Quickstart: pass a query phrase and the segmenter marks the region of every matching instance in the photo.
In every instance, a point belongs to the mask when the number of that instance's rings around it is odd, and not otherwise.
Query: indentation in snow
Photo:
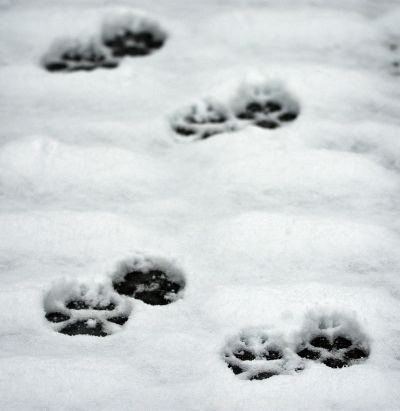
[[[268,81],[263,83],[243,84],[240,88],[232,104],[236,116],[247,123],[263,128],[270,129],[274,129],[294,121],[298,116],[300,112],[300,106],[296,99],[278,82]]]
[[[269,378],[276,375],[285,374],[290,374],[301,370],[301,363],[280,334],[275,331],[264,329],[251,328],[241,331],[239,335],[230,338],[226,344],[223,352],[224,360],[235,375],[240,375],[241,378],[252,380],[261,380]]]
[[[115,68],[118,64],[118,60],[112,57],[110,50],[102,45],[99,41],[92,39],[78,39],[68,38],[56,40],[51,46],[49,50],[42,59],[42,64],[46,70],[53,72],[60,71],[64,71],[68,72],[81,70],[90,71],[100,67],[107,68]]]
[[[60,333],[72,336],[79,335],[89,335],[103,337],[107,336],[118,330],[128,319],[132,309],[130,302],[113,291],[109,285],[101,284],[92,284],[80,283],[74,280],[62,279],[54,284],[45,296],[44,301],[45,317],[51,323],[54,330]]]
[[[205,139],[213,135],[234,130],[238,127],[232,114],[229,108],[213,99],[204,99],[194,103],[191,105],[177,112],[171,119],[171,126],[176,133],[191,140],[198,139]]]
[[[143,301],[144,303],[152,305],[166,305],[172,303],[181,297],[185,284],[184,276],[181,270],[179,269],[168,260],[161,257],[152,257],[140,255],[136,255],[119,263],[115,271],[112,276],[112,282],[115,290],[120,294],[129,296]]]
[[[150,54],[163,46],[167,38],[167,33],[156,20],[151,18],[128,13],[122,13],[118,15],[109,16],[103,23],[101,37],[104,44],[109,48],[115,57],[134,56],[144,56]]]
[[[300,342],[297,348],[297,354],[304,359],[320,362],[332,368],[341,368],[353,365],[365,360],[369,355],[370,350],[367,337],[361,330],[360,326],[356,320],[350,316],[336,312],[329,313],[311,312],[307,316],[304,326],[299,336]]]

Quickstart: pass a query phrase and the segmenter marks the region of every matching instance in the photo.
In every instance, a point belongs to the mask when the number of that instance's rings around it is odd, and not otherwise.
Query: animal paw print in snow
[[[235,115],[239,119],[248,123],[262,128],[271,129],[275,129],[293,121],[298,117],[300,110],[298,102],[281,86],[277,83],[270,82],[262,84],[243,85],[233,103]]]
[[[296,356],[285,343],[283,339],[277,334],[270,331],[253,329],[242,331],[239,335],[230,339],[226,345],[223,353],[225,361],[234,374],[249,380],[261,380],[282,374],[290,374],[301,370],[301,363]]]
[[[182,272],[175,266],[167,260],[160,257],[147,257],[138,255],[119,263],[116,270],[112,275],[112,283],[114,288],[117,293],[135,298],[151,305],[166,305],[175,301],[181,297],[185,284],[185,280]]]
[[[235,126],[232,115],[227,108],[215,101],[210,99],[206,100],[201,100],[176,113],[171,119],[171,127],[179,135],[192,139],[205,139],[213,135],[234,130]]]
[[[297,354],[302,358],[319,362],[324,364],[332,368],[341,368],[350,366],[358,363],[366,359],[369,355],[369,349],[367,339],[361,331],[359,326],[355,320],[343,315],[333,314],[326,316],[310,316],[300,336],[300,342],[297,349]]]
[[[167,34],[157,21],[149,18],[145,18],[130,14],[122,14],[110,18],[105,21],[102,28],[102,41],[112,52],[115,57],[134,56],[145,56],[162,47],[166,40]]]
[[[108,17],[103,23],[100,35],[96,35],[91,39],[61,39],[54,42],[47,53],[42,57],[42,64],[45,69],[51,72],[63,71],[68,72],[83,70],[89,71],[98,68],[114,68],[118,66],[122,57],[129,56],[142,56],[147,55],[162,47],[167,38],[167,34],[157,21],[146,17],[142,17],[131,14],[124,13]]]
[[[118,65],[118,61],[113,58],[109,50],[100,43],[93,40],[64,39],[56,41],[42,59],[43,66],[49,71],[67,71],[65,72],[81,70],[90,71],[98,67],[109,68],[113,68]]]
[[[256,84],[244,84],[236,93],[236,97],[229,103],[217,102],[211,98],[202,100],[174,114],[170,120],[170,126],[177,134],[189,140],[201,140],[217,134],[239,130],[251,124],[266,129],[274,129],[294,121],[300,113],[299,103],[277,82],[266,82]]]
[[[86,284],[81,284],[76,281],[70,280],[61,280],[52,287],[45,297],[44,301],[45,317],[52,325],[53,329],[57,332],[71,336],[84,335],[103,337],[107,336],[119,330],[124,323],[128,320],[132,308],[130,302],[113,291],[109,286],[98,284],[90,286]]]

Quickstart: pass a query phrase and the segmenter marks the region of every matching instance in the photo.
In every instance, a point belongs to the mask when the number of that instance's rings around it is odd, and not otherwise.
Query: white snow
[[[132,410],[161,411],[333,410],[394,411],[400,409],[400,212],[399,76],[393,62],[400,60],[400,6],[397,0],[217,0],[191,1],[17,0],[0,2],[0,410]],[[370,351],[368,360],[337,370],[313,361],[300,362],[303,370],[291,372],[298,360],[293,352],[283,374],[259,381],[249,381],[232,373],[224,361],[224,349],[246,330],[265,332],[294,352],[297,341],[309,337],[324,314]],[[265,129],[248,125],[201,140],[178,138],[170,126],[171,117],[208,98],[223,104],[240,103],[237,90],[255,82],[277,81],[301,111],[297,119],[281,128]],[[167,37],[164,46],[147,56],[122,58],[117,68],[50,74],[40,64],[51,44],[67,37],[85,43],[112,22],[115,30],[115,15],[143,15]],[[130,315],[127,322],[106,337],[62,335],[45,318],[45,310],[83,287],[103,302],[118,302],[116,311]],[[173,303],[158,307],[116,295],[109,282],[119,264],[133,264],[139,254],[175,271],[186,288]],[[96,328],[94,316],[88,325]]]

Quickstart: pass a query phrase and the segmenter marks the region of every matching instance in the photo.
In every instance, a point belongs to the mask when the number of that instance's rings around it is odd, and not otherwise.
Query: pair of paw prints
[[[92,38],[76,39],[62,39],[55,41],[46,54],[42,57],[42,64],[46,70],[53,72],[56,71],[70,71],[84,70],[89,71],[98,68],[114,68],[118,66],[121,59],[126,56],[144,56],[152,53],[163,46],[167,38],[167,34],[157,21],[146,17],[142,17],[131,14],[121,14],[107,19],[103,22],[100,34]]]
[[[88,335],[102,337],[108,336],[119,330],[128,320],[132,311],[132,298],[151,305],[164,305],[169,304],[181,298],[185,284],[183,273],[169,261],[158,257],[149,257],[138,256],[120,262],[108,282],[101,284],[80,283],[75,280],[61,280],[55,283],[45,296],[44,301],[45,318],[51,323],[54,330],[60,333],[72,336],[81,335]]]
[[[245,330],[228,341],[223,351],[224,360],[233,373],[244,379],[253,380],[261,380],[284,374],[294,374],[304,369],[307,363],[313,361],[321,363],[331,368],[342,368],[357,364],[368,358],[369,354],[369,347],[367,339],[354,319],[342,315],[332,314],[328,316],[311,315],[300,332],[295,336],[294,341],[288,342],[278,333],[271,330],[255,329]]]
[[[203,99],[175,113],[170,120],[171,128],[179,135],[192,140],[205,139],[216,134],[234,131],[249,125],[260,127],[266,129],[275,129],[292,122],[299,116],[300,106],[296,99],[278,83],[272,82],[265,82],[257,84],[245,84],[238,91],[230,103],[219,102],[214,99]]]

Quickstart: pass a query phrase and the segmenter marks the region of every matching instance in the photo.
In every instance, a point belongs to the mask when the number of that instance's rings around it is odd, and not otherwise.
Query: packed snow
[[[332,410],[394,411],[400,409],[400,139],[400,5],[397,0],[214,0],[194,1],[0,0],[0,274],[0,410],[128,410],[165,411]]]

